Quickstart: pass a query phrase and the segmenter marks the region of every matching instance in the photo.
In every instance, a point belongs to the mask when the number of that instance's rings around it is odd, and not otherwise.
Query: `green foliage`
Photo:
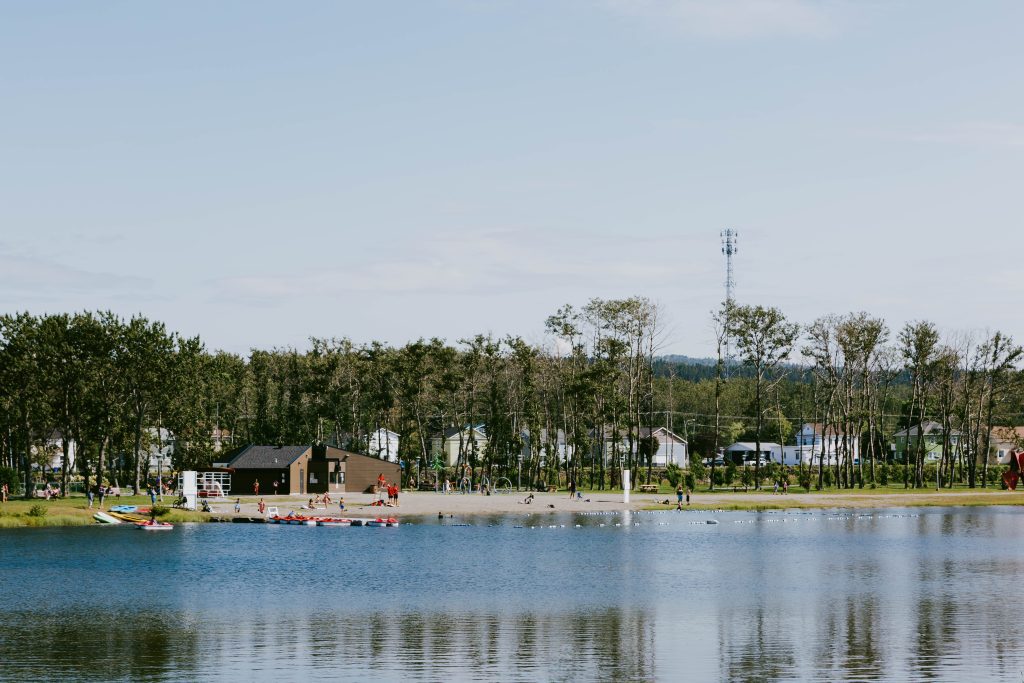
[[[690,471],[697,480],[704,480],[707,476],[707,468],[701,461],[700,457],[695,457],[691,459],[690,466]]]
[[[680,483],[683,470],[675,463],[669,463],[666,468],[665,476],[672,488],[676,488]]]
[[[688,472],[685,476],[685,486],[692,491],[696,489],[697,483],[697,478],[692,472]]]
[[[170,512],[170,508],[165,506],[157,505],[151,508],[151,515],[159,518],[165,516]]]
[[[48,510],[46,506],[39,504],[37,504],[32,506],[26,514],[31,517],[37,518],[41,518],[46,516]]]
[[[19,473],[15,468],[9,467],[0,467],[0,485],[6,483],[12,496],[20,487],[20,478]]]
[[[744,467],[741,474],[741,482],[744,487],[749,487],[754,485],[755,481],[754,473],[754,469],[750,467]]]
[[[726,466],[724,472],[724,480],[722,483],[725,485],[730,485],[737,480],[737,466],[731,460]],[[717,471],[721,471],[720,467]]]

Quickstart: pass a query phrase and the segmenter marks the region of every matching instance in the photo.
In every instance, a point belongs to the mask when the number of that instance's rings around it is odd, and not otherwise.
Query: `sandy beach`
[[[346,515],[359,517],[417,515],[442,515],[533,514],[551,512],[584,512],[675,508],[676,502],[675,494],[631,494],[629,504],[624,503],[621,492],[584,492],[582,500],[570,500],[567,492],[549,493],[535,493],[531,504],[524,503],[527,492],[488,495],[472,494],[442,494],[430,492],[401,492],[398,507],[379,507],[370,505],[377,497],[372,494],[345,494]],[[894,493],[890,492],[846,492],[773,494],[771,490],[759,492],[697,492],[691,495],[691,509],[874,508],[975,505],[1024,505],[1024,492],[990,490]],[[276,506],[282,515],[290,511],[309,513],[303,508],[309,497],[291,496],[266,496],[267,506]],[[242,497],[241,515],[246,516],[257,515],[255,497]],[[233,502],[219,501],[212,503],[215,513],[233,513]],[[326,508],[320,507],[320,513],[341,514],[336,502]]]

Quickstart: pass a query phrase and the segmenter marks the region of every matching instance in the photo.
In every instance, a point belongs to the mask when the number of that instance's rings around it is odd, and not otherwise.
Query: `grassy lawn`
[[[94,524],[93,514],[101,509],[94,503],[93,509],[89,509],[86,497],[80,494],[61,499],[55,499],[48,501],[41,499],[26,500],[21,498],[9,499],[7,503],[0,504],[0,528],[25,527],[77,526]],[[171,522],[203,522],[211,519],[208,514],[183,510],[170,509],[167,513],[160,516],[161,520]],[[150,506],[150,498],[144,495],[136,496],[122,495],[120,499],[109,497],[105,499],[103,509],[107,510],[113,505],[127,505]],[[169,508],[173,497],[165,496],[162,505]],[[32,514],[33,508],[38,512],[44,511],[42,515]]]
[[[959,487],[952,489],[905,489],[900,486],[869,489],[830,489],[808,492],[791,487],[788,495],[774,495],[771,488],[738,492],[719,490],[710,492],[702,488],[691,495],[691,509],[753,510],[773,510],[847,507],[868,508],[893,507],[962,506],[1024,505],[1024,491],[1010,492],[998,488],[978,489]],[[648,505],[644,509],[657,510],[675,506],[675,495],[667,496],[671,505]]]

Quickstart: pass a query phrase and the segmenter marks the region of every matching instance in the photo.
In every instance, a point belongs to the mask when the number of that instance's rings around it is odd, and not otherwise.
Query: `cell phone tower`
[[[722,252],[726,258],[726,279],[725,283],[726,293],[726,308],[727,316],[735,302],[735,282],[733,264],[733,257],[738,251],[738,231],[727,229],[720,233],[722,244]],[[724,376],[728,377],[732,358],[731,351],[731,335],[727,332],[724,338],[725,352],[724,356],[725,362]],[[729,325],[728,318],[725,322],[728,331]]]
[[[733,257],[738,251],[738,232],[731,229],[726,229],[720,233],[722,242],[722,252],[726,257],[726,279],[725,283],[726,291],[726,302],[731,304],[734,303],[735,282],[733,264]]]

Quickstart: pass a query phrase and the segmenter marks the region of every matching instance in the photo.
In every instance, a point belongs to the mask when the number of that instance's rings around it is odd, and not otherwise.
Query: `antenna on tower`
[[[722,252],[726,257],[726,279],[725,283],[726,291],[726,302],[730,304],[734,303],[735,283],[733,264],[733,255],[738,253],[738,232],[731,229],[726,229],[720,233],[722,242]]]
[[[738,251],[738,231],[727,229],[720,233],[722,244],[722,252],[726,258],[726,279],[725,283],[726,293],[725,310],[728,317],[735,303],[735,282],[733,264],[733,257]],[[728,332],[730,327],[728,318],[725,322],[727,331],[724,338],[725,346],[725,364],[724,373],[727,378],[731,359],[731,336]]]

